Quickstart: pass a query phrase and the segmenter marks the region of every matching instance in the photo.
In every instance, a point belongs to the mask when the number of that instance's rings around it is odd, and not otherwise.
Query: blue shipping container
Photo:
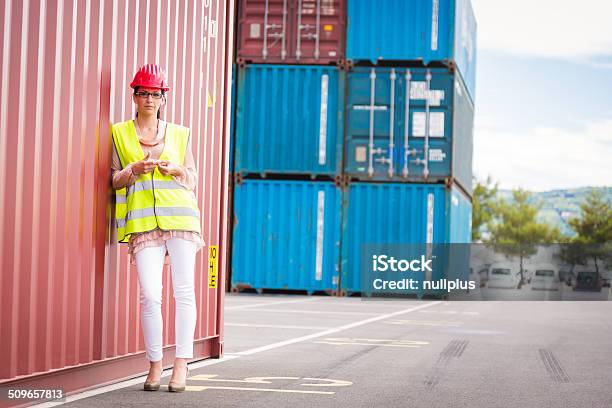
[[[230,172],[234,172],[234,160],[235,126],[235,118],[236,96],[236,91],[237,73],[236,64],[232,64],[232,82],[231,93],[230,116],[230,135],[229,158],[229,166]]]
[[[471,201],[454,186],[450,190],[442,184],[366,183],[354,183],[348,186],[348,193],[343,203],[345,210],[343,226],[341,273],[341,289],[349,294],[355,292],[361,292],[361,251],[364,244],[382,245],[399,244],[426,244],[469,243],[471,239]]]
[[[359,67],[348,73],[348,92],[346,134],[347,141],[345,167],[347,174],[362,180],[406,181],[411,182],[434,181],[453,177],[471,195],[474,108],[461,79],[444,68],[431,69],[419,68],[371,68]]]
[[[326,175],[340,174],[342,164],[344,72],[335,67],[287,65],[248,65],[238,71],[236,126],[235,171],[243,173],[264,173]]]
[[[232,258],[231,287],[238,288],[306,290],[309,294],[315,291],[324,291],[335,293],[338,287],[341,226],[341,190],[330,182],[247,180],[234,186],[234,226],[232,242]]]
[[[456,65],[467,86],[471,99],[475,98],[476,48],[477,25],[470,0],[386,0],[382,1],[362,0],[348,0],[347,60],[368,60],[375,63],[379,60],[421,60],[426,64],[433,61],[451,62]]]

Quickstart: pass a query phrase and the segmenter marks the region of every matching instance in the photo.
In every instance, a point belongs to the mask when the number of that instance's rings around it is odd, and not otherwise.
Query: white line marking
[[[398,344],[375,344],[371,343],[349,342],[335,342],[321,341],[317,341],[313,343],[315,343],[319,344],[340,345],[357,345],[374,346],[379,347],[383,346],[388,347],[395,347],[414,348],[418,348],[422,347],[418,345]]]
[[[299,303],[318,301],[318,298],[313,298],[294,300],[274,302],[268,302],[251,304],[236,306],[225,307],[224,310],[235,310],[251,308],[262,306],[271,306],[280,304]]]
[[[261,327],[269,328],[292,329],[320,330],[325,329],[329,329],[332,327],[320,326],[309,326],[287,325],[283,325],[263,324],[229,323],[225,322],[223,326],[238,327],[252,327],[256,328]]]
[[[382,323],[397,325],[414,325],[435,326],[461,326],[462,322],[438,321],[432,321],[410,320],[404,320],[399,319],[395,320],[389,320]]]
[[[374,322],[387,319],[436,305],[441,302],[432,302],[402,310],[386,314],[373,317],[320,332],[270,344],[268,345],[254,348],[240,352],[234,353],[238,355],[249,355],[274,349],[324,336],[334,333],[368,324]]]
[[[303,310],[296,309],[254,309],[258,312],[281,313],[293,313],[316,314],[323,314],[328,315],[332,314],[345,315],[350,315],[359,316],[357,315],[365,316],[369,315],[370,316],[378,316],[378,313],[368,312],[351,312],[329,311]]]

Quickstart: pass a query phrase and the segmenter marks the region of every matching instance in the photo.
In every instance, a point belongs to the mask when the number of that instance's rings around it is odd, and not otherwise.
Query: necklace
[[[156,146],[161,143],[162,139],[159,135],[159,118],[157,121],[156,137],[154,140],[150,141],[142,139],[142,132],[139,125],[137,117],[135,120],[136,126],[138,132],[139,138],[140,143],[146,146],[152,147]]]

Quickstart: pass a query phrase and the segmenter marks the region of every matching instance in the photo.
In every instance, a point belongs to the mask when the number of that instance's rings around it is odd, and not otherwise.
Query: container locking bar
[[[281,59],[285,59],[287,54],[286,49],[286,28],[287,6],[287,0],[283,0],[283,20],[282,24],[268,24],[269,8],[269,0],[266,0],[265,4],[264,23],[264,31],[262,53],[262,57],[264,60],[267,59],[268,53],[268,38],[272,38],[276,40],[280,38],[282,46],[281,47]],[[282,31],[280,32],[269,33],[269,30],[273,30],[276,29],[282,29]]]
[[[422,159],[418,158],[416,160],[412,161],[418,165],[424,165],[423,174],[424,178],[427,179],[429,174],[428,164],[429,160],[429,148],[430,126],[430,99],[431,91],[430,89],[432,76],[430,71],[428,68],[426,75],[425,105],[425,131],[424,140],[423,157]]]
[[[388,174],[389,178],[392,178],[394,173],[393,168],[394,141],[394,122],[395,100],[395,89],[396,73],[393,67],[390,74],[390,112],[389,135],[389,142],[388,149],[389,155],[386,161],[388,164]]]
[[[302,55],[301,44],[301,39],[305,38],[310,40],[315,39],[315,45],[314,58],[319,60],[320,52],[320,30],[321,0],[317,0],[317,4],[316,21],[315,25],[305,24],[301,24],[302,14],[302,0],[299,0],[298,7],[298,31],[296,47],[296,58],[299,60]],[[310,30],[315,28],[315,33],[308,33],[302,34],[302,30]]]
[[[370,72],[370,96],[369,137],[369,145],[368,169],[368,173],[369,177],[372,177],[374,172],[373,166],[374,144],[374,115],[375,93],[375,89],[376,73],[373,67]]]
[[[402,174],[404,178],[407,178],[409,174],[408,163],[408,157],[411,155],[416,156],[418,150],[414,149],[410,150],[409,147],[409,135],[410,113],[410,97],[411,77],[411,73],[410,69],[407,69],[405,75],[405,91],[404,122],[404,154],[403,167]]]

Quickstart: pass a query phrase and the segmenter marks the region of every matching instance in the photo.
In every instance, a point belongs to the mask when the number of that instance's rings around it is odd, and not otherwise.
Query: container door
[[[281,61],[286,59],[288,55],[287,49],[288,45],[288,20],[290,0],[242,0],[239,24],[239,37],[238,58],[247,61],[264,61],[268,60]]]
[[[392,178],[397,172],[396,166],[397,158],[395,147],[395,136],[399,130],[396,119],[402,107],[398,104],[398,77],[396,69],[382,68],[357,68],[348,75],[349,87],[349,97],[347,103],[348,114],[347,153],[346,169],[348,173],[361,179],[381,179]]]
[[[437,70],[415,69],[403,69],[399,72],[402,95],[402,113],[401,130],[398,135],[399,174],[403,178],[410,180],[416,179],[433,181],[451,176],[451,140],[453,128],[452,123],[452,99],[453,84],[451,75],[444,69]]]
[[[292,44],[293,44],[292,54],[297,62],[306,61],[314,63],[328,61],[340,60],[343,56],[342,50],[345,26],[343,5],[340,0],[293,0],[295,4],[294,28]]]

